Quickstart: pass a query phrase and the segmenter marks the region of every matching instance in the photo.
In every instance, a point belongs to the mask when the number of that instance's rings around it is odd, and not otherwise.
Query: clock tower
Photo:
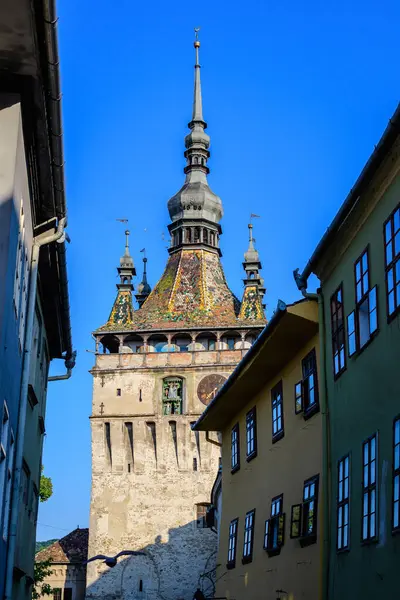
[[[228,288],[221,262],[220,237],[223,211],[221,199],[209,187],[207,178],[210,141],[203,116],[199,56],[200,43],[196,36],[193,114],[185,140],[186,176],[183,186],[169,201],[171,243],[166,269],[152,291],[148,282],[145,257],[142,282],[137,285],[137,309],[133,302],[133,279],[136,273],[129,246],[129,232],[126,232],[126,247],[118,268],[117,296],[106,324],[95,331],[96,359],[93,369],[92,436],[92,485],[90,518],[89,557],[99,554],[114,555],[123,550],[140,551],[138,556],[122,557],[113,570],[97,561],[88,564],[87,598],[166,600],[191,600],[198,586],[206,597],[213,597],[218,536],[205,519],[213,484],[218,471],[220,452],[218,438],[206,439],[205,434],[191,431],[191,427],[225,381],[265,325],[263,301],[264,283],[259,273],[261,266],[250,227],[249,247],[245,255],[245,273],[243,297],[241,303]]]

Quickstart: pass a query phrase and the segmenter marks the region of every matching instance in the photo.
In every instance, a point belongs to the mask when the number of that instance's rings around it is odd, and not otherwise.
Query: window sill
[[[319,403],[316,403],[309,408],[303,413],[303,417],[305,421],[309,419],[320,411],[320,408]]]
[[[391,530],[393,531],[391,532],[393,536],[395,536],[400,535],[400,527],[396,528]]]
[[[305,536],[300,538],[299,541],[301,548],[306,547],[315,543],[316,543],[317,539],[316,533],[311,535]]]
[[[248,564],[252,562],[252,555],[251,555],[247,557],[243,557],[242,560],[242,564]]]
[[[388,324],[395,320],[398,315],[400,314],[400,304],[394,311],[394,312],[387,316],[387,322]]]
[[[336,382],[347,369],[347,366],[344,366],[336,375],[334,372],[334,381]]]
[[[249,462],[254,459],[257,455],[257,451],[254,451],[254,452],[246,457],[246,461]]]
[[[231,561],[233,562],[229,562],[226,564],[226,568],[229,570],[230,570],[234,569],[236,565],[235,561]]]
[[[349,553],[350,552],[350,548],[349,546],[347,547],[338,549],[337,547],[336,550],[337,555],[344,555]]]
[[[231,474],[233,474],[240,470],[240,464],[237,464],[236,466],[231,469]]]
[[[369,347],[372,342],[377,336],[379,332],[379,329],[377,329],[370,337],[367,342],[352,355],[352,358],[357,358],[363,353],[365,349]]]
[[[274,435],[273,434],[272,441],[273,444],[277,442],[283,438],[284,436],[284,430],[281,430],[281,431]]]
[[[377,544],[378,542],[378,537],[376,536],[376,537],[363,540],[365,539],[362,539],[361,541],[361,545],[364,546],[373,546]]]
[[[266,549],[264,548],[266,552],[270,558],[278,555],[281,553],[281,549],[280,547],[278,548],[270,549]]]

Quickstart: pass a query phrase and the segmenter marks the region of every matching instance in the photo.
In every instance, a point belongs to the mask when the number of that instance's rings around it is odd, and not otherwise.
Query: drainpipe
[[[16,442],[13,491],[10,512],[10,525],[7,555],[6,577],[5,600],[12,600],[14,559],[15,555],[20,496],[19,492],[23,461],[23,456],[29,380],[32,351],[32,337],[36,300],[40,247],[52,243],[62,238],[66,224],[66,216],[59,220],[57,231],[53,234],[39,237],[34,239],[32,251],[29,292],[27,304],[27,317],[24,344],[24,348],[20,402]]]
[[[322,384],[319,397],[320,401],[322,421],[322,459],[323,463],[322,470],[323,506],[323,543],[321,560],[322,566],[322,579],[321,584],[322,588],[321,599],[328,600],[329,578],[330,529],[330,470],[331,466],[330,455],[329,426],[329,417],[327,387],[326,368],[326,347],[324,299],[320,288],[316,294],[307,292],[307,278],[300,274],[297,268],[293,273],[296,284],[299,290],[305,298],[318,302],[319,335],[320,347],[320,379]]]
[[[65,359],[65,366],[67,371],[66,374],[62,375],[48,377],[48,381],[55,381],[66,380],[70,378],[72,374],[72,370],[75,366],[76,362],[76,357],[77,353],[78,352],[74,351],[71,357]]]

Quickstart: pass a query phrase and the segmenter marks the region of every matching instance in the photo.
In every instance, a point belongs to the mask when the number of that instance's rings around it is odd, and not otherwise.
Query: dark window
[[[197,459],[195,456],[193,459],[193,471],[197,471],[198,470]]]
[[[376,458],[377,452],[377,436],[375,434],[363,443],[363,495],[362,504],[363,508],[362,517],[362,540],[365,541],[375,540],[377,536],[377,524],[376,520],[377,500],[377,488],[376,483],[377,475],[376,468],[377,462]]]
[[[349,548],[349,539],[350,517],[349,509],[350,487],[350,475],[349,471],[350,467],[350,459],[348,455],[338,461],[338,482],[337,505],[337,549],[341,550]]]
[[[293,505],[291,509],[290,538],[300,538],[300,542],[301,546],[306,546],[316,542],[317,532],[317,524],[318,492],[319,476],[317,475],[305,481],[303,491],[303,500],[302,504]]]
[[[206,528],[207,526],[206,518],[207,510],[211,504],[207,503],[201,503],[196,505],[196,512],[197,528]]]
[[[314,477],[304,483],[303,498],[303,529],[302,533],[303,537],[316,536],[317,530],[317,509],[318,487],[318,478]]]
[[[275,442],[282,438],[284,435],[283,406],[283,397],[282,380],[271,391],[272,420],[272,441]]]
[[[378,329],[377,296],[377,286],[370,288],[368,249],[366,249],[355,264],[355,284],[356,310],[347,317],[349,352],[350,357],[365,346]]]
[[[284,543],[284,536],[285,516],[283,512],[283,495],[281,495],[272,499],[271,506],[271,516],[265,523],[264,545],[264,549],[268,552],[269,556],[272,556],[280,553],[280,550]]]
[[[53,600],[61,600],[62,598],[62,592],[61,588],[53,588]]]
[[[250,460],[256,456],[257,452],[257,442],[256,419],[256,406],[246,414],[246,448],[247,460]]]
[[[236,558],[237,539],[238,519],[236,518],[230,522],[229,531],[228,554],[227,567],[232,568],[235,566]]]
[[[105,438],[106,452],[106,456],[111,466],[112,462],[112,457],[111,436],[111,425],[108,421],[104,423],[105,429]]]
[[[400,417],[397,417],[394,422],[393,439],[393,530],[400,530]]]
[[[66,587],[64,589],[64,596],[63,600],[72,600],[72,588]]]
[[[117,396],[121,396],[121,388],[117,388],[116,393]]]
[[[297,383],[296,382],[294,391],[295,395],[295,414],[300,414],[303,410],[303,402],[302,385],[302,381],[301,381]]]
[[[302,380],[303,403],[304,416],[306,418],[314,414],[319,411],[319,397],[318,393],[317,370],[315,348],[303,359],[302,363],[303,381]]]
[[[243,555],[242,562],[247,563],[252,561],[253,550],[254,534],[255,509],[254,509],[246,514],[245,521],[244,538]]]
[[[345,351],[345,337],[344,328],[343,305],[343,294],[342,285],[340,285],[331,298],[331,326],[332,340],[333,362],[334,375],[338,376],[342,373],[346,366]]]
[[[384,226],[385,257],[386,279],[387,309],[389,318],[396,314],[400,307],[400,206],[398,206],[389,217]]]
[[[141,578],[139,581],[139,591],[142,592],[143,590],[143,581]]]
[[[30,471],[28,465],[23,460],[22,477],[22,498],[23,502],[26,507],[28,506],[29,499],[30,479]]]
[[[231,435],[231,470],[234,471],[238,470],[240,467],[240,454],[239,431],[239,425],[238,423],[232,428]]]

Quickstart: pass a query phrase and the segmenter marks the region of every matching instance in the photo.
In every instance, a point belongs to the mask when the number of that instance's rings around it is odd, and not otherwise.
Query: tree
[[[39,494],[40,502],[44,502],[48,500],[52,495],[53,491],[53,487],[51,478],[44,475],[43,476],[43,472],[44,468],[42,464],[41,468],[40,487]]]
[[[34,565],[34,582],[32,590],[32,600],[36,600],[46,595],[51,595],[54,591],[52,587],[47,583],[43,583],[45,578],[53,574],[51,567],[51,561],[49,558],[48,560],[35,562]]]

